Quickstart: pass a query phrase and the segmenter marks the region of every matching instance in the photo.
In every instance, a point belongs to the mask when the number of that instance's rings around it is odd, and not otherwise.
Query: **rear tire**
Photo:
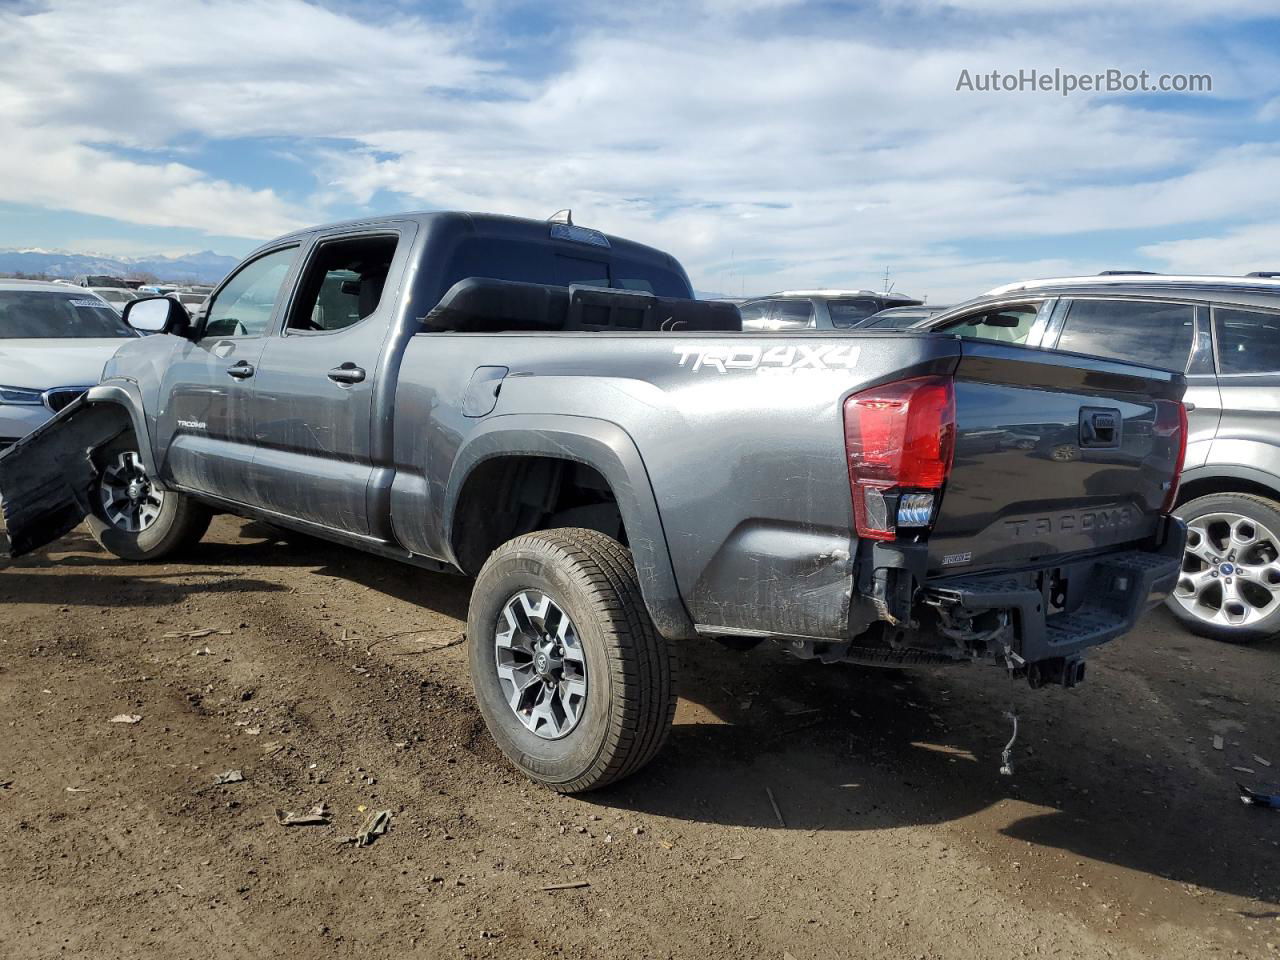
[[[473,688],[489,731],[506,757],[530,778],[560,792],[575,793],[603,787],[632,774],[653,759],[668,736],[676,704],[673,657],[667,641],[656,630],[645,608],[630,551],[608,536],[588,529],[568,528],[533,533],[510,540],[492,553],[479,574],[471,597],[467,636]],[[581,689],[561,705],[560,692]]]
[[[153,561],[167,557],[198,542],[207,530],[213,514],[207,507],[182,494],[160,488],[143,470],[137,457],[137,442],[131,434],[126,434],[98,452],[95,458],[100,472],[90,494],[91,512],[85,520],[90,533],[105,550],[119,558],[132,561]],[[127,494],[131,486],[137,488],[138,496],[131,498]],[[113,499],[112,493],[125,495]]]
[[[1174,513],[1188,524],[1187,547],[1178,583],[1165,605],[1191,632],[1227,643],[1247,643],[1280,633],[1280,503],[1258,496],[1231,493],[1206,495],[1181,505]]]

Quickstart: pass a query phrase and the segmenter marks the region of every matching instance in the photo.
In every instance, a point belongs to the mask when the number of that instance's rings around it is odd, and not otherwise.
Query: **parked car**
[[[123,288],[127,287],[126,281],[122,278],[106,275],[79,275],[74,278],[74,284],[81,287],[92,288],[102,287]]]
[[[914,334],[744,335],[734,306],[695,299],[684,269],[669,254],[574,225],[475,214],[433,213],[380,218],[301,231],[260,247],[221,284],[196,322],[168,297],[130,302],[125,319],[156,335],[128,344],[108,365],[102,382],[45,427],[0,456],[0,480],[12,556],[59,537],[85,516],[101,545],[121,558],[153,561],[201,538],[213,510],[255,517],[406,563],[475,576],[467,625],[472,683],[485,721],[506,756],[530,777],[567,793],[605,785],[643,767],[667,737],[676,697],[670,644],[711,636],[739,649],[772,637],[793,654],[832,663],[945,664],[987,659],[1037,685],[1079,683],[1086,650],[1124,634],[1176,581],[1184,542],[1182,523],[1166,515],[1184,444],[1183,375],[1127,363],[1051,355],[967,339]]]
[[[134,291],[125,287],[89,287],[90,291],[108,303],[118,313],[122,313],[124,304],[140,296]]]
[[[105,301],[84,288],[39,281],[0,280],[0,449],[4,449],[64,408],[100,379],[104,365],[122,344],[138,336]]]
[[[1190,525],[1187,548],[1178,584],[1168,602],[1169,610],[1193,632],[1236,643],[1280,633],[1280,281],[1262,277],[1232,277],[1113,274],[1104,276],[1038,280],[1002,286],[929,321],[935,331],[1136,362],[1186,372],[1190,430],[1185,469],[1175,512]]]
[[[765,330],[840,329],[853,327],[859,322],[889,307],[917,305],[923,301],[901,294],[858,290],[821,289],[784,291],[740,303],[744,330],[759,331]]]
[[[182,290],[169,293],[168,296],[176,300],[180,303],[193,315],[197,313],[206,301],[208,295],[204,293],[194,293]]]
[[[878,312],[854,324],[854,329],[893,329],[909,327],[951,309],[950,305],[927,305],[922,304],[913,306],[892,307]]]

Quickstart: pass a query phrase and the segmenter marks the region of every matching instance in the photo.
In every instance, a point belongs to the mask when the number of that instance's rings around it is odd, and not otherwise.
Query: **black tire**
[[[644,605],[630,551],[608,536],[588,529],[566,528],[533,533],[510,540],[492,553],[479,574],[470,601],[467,637],[473,688],[488,729],[506,757],[530,778],[562,793],[576,793],[603,787],[636,772],[656,756],[669,732],[676,704],[674,655],[667,641],[657,632]],[[544,739],[525,727],[500,689],[494,639],[506,604],[524,590],[535,590],[554,600],[575,624],[585,660],[588,685],[584,708],[576,725],[560,739]]]
[[[1226,493],[1208,495],[1187,502],[1176,509],[1175,514],[1190,525],[1197,520],[1216,514],[1235,515],[1257,525],[1276,537],[1280,537],[1280,504],[1266,498],[1245,494]],[[1243,644],[1280,634],[1280,603],[1269,613],[1252,623],[1237,626],[1210,622],[1188,609],[1177,597],[1178,587],[1166,602],[1169,611],[1191,632],[1223,642]],[[1198,568],[1202,562],[1196,559],[1192,549],[1198,539],[1193,530],[1188,539],[1188,553],[1184,563],[1184,570]],[[1264,589],[1254,584],[1247,590]],[[1249,557],[1251,563],[1257,558]]]
[[[164,558],[195,544],[204,536],[213,514],[207,507],[182,494],[165,490],[158,516],[150,525],[138,531],[121,530],[107,518],[99,493],[103,469],[123,454],[137,452],[137,443],[132,434],[126,434],[97,452],[95,460],[99,467],[99,478],[90,494],[91,511],[85,522],[91,534],[103,548],[120,559],[135,561],[152,561]]]

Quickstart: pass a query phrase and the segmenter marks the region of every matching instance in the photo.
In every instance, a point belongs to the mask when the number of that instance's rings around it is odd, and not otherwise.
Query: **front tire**
[[[1188,524],[1187,546],[1178,582],[1166,603],[1173,614],[1192,632],[1225,642],[1246,643],[1280,633],[1280,504],[1251,494],[1210,494],[1182,504],[1174,513]]]
[[[145,471],[138,456],[136,440],[126,435],[105,448],[96,456],[99,472],[90,496],[91,512],[85,520],[90,532],[104,549],[119,558],[132,561],[152,561],[164,558],[199,541],[208,528],[212,514],[208,508],[177,492],[163,489]]]
[[[566,528],[528,534],[506,542],[489,557],[477,579],[471,598],[467,634],[472,682],[482,715],[500,750],[527,776],[560,792],[575,793],[603,787],[632,774],[654,758],[668,735],[676,704],[673,659],[667,642],[656,630],[645,608],[630,551],[608,536],[590,529]]]

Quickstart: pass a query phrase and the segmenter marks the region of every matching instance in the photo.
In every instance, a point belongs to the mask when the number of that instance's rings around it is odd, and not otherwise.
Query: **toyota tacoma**
[[[1185,528],[1171,516],[1186,440],[1182,374],[1129,363],[925,332],[744,332],[733,304],[696,301],[680,263],[660,251],[572,224],[470,214],[430,213],[387,217],[299,231],[257,249],[217,288],[195,320],[169,297],[127,303],[127,322],[151,336],[128,341],[107,364],[100,383],[0,456],[0,487],[12,557],[53,541],[84,520],[103,547],[124,560],[155,560],[198,540],[216,511],[257,518],[412,565],[475,577],[466,633],[478,706],[500,748],[529,777],[567,793],[602,786],[640,769],[663,745],[675,709],[674,649],[701,636],[741,649],[770,638],[797,656],[835,663],[910,665],[990,660],[1037,685],[1079,683],[1086,650],[1124,633],[1177,582]]]

